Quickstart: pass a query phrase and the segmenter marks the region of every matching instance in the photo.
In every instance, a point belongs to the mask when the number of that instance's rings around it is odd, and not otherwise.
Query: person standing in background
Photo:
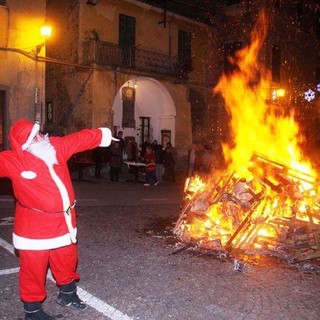
[[[123,160],[122,157],[122,152],[120,147],[120,143],[117,141],[116,141],[112,143],[110,150],[111,152],[109,166],[110,164],[110,173],[109,171],[111,181],[119,181],[119,176],[121,169]]]
[[[170,142],[168,142],[166,148],[165,147],[164,160],[164,180],[174,182],[175,180],[175,165],[177,157],[177,152]]]
[[[123,131],[119,131],[117,137],[117,138],[119,141],[119,145],[121,152],[125,152],[126,145],[125,144],[125,140],[123,138]]]
[[[161,183],[163,179],[164,167],[164,152],[163,148],[161,144],[157,144],[154,146],[154,150],[156,159],[156,177],[159,182],[160,183]]]
[[[144,185],[145,186],[149,186],[152,184],[156,186],[159,183],[156,177],[156,158],[153,150],[151,146],[152,145],[150,145],[146,147],[146,151],[145,155],[143,159],[145,164],[146,182]]]
[[[189,150],[188,165],[188,177],[192,177],[194,174],[194,170],[196,155],[196,151],[197,147],[196,144],[193,143],[190,152]]]

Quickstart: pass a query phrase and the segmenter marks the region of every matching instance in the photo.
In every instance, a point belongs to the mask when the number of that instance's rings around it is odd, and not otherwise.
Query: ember
[[[214,174],[209,178],[192,177],[185,182],[185,197],[181,214],[174,228],[174,233],[188,244],[195,244],[199,247],[214,250],[232,252],[235,256],[239,253],[249,253],[257,250],[261,253],[276,253],[298,261],[320,257],[320,202],[318,197],[319,183],[316,173],[311,164],[303,158],[299,145],[303,138],[292,114],[285,116],[274,115],[271,111],[273,106],[266,96],[266,90],[270,81],[268,73],[264,71],[257,61],[258,54],[266,36],[266,16],[262,13],[252,34],[251,45],[239,51],[233,63],[238,66],[231,75],[223,75],[215,88],[215,92],[222,95],[231,120],[229,125],[234,139],[231,143],[223,145],[223,152],[229,168],[219,176]]]

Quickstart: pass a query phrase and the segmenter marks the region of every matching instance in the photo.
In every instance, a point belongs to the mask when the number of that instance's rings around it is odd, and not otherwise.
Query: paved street
[[[180,246],[170,232],[179,215],[179,207],[182,196],[183,183],[165,184],[154,187],[145,187],[141,184],[126,182],[113,183],[104,179],[92,183],[82,182],[74,182],[78,202],[79,270],[81,277],[79,284],[79,295],[89,304],[89,308],[80,314],[61,307],[54,302],[57,292],[54,282],[49,278],[47,283],[48,297],[44,304],[45,310],[52,314],[57,315],[57,319],[82,320],[120,319],[161,320],[174,319],[179,320],[264,319],[320,319],[320,275],[316,272],[294,267],[271,258],[260,259],[246,267],[244,272],[233,271],[233,260],[222,259],[190,250],[173,254]],[[0,195],[0,320],[16,320],[24,316],[18,293],[18,261],[13,251],[11,239],[13,216],[13,201],[9,195]]]

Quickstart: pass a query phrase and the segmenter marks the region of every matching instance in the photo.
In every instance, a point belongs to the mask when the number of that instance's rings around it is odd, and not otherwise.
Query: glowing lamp
[[[40,32],[42,37],[47,38],[51,36],[52,31],[52,27],[47,25],[43,25],[41,28]]]

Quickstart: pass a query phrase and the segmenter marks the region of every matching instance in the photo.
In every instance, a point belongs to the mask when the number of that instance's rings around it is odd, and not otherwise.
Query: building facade
[[[40,35],[40,28],[44,24],[46,16],[46,4],[44,0],[32,0],[26,1],[10,0],[10,1],[0,1],[0,107],[0,150],[9,148],[8,134],[11,124],[21,117],[40,120],[41,112],[41,106],[44,105],[45,87],[45,64],[39,61],[45,54],[44,38]]]
[[[66,0],[34,1],[2,0],[0,4],[0,38],[0,118],[1,148],[9,148],[8,131],[12,122],[21,117],[41,120],[43,129],[54,134],[65,134],[87,127],[110,126],[114,132],[123,131],[127,140],[134,139],[139,145],[148,137],[161,143],[170,140],[178,149],[180,157],[185,157],[192,142],[217,144],[228,138],[228,116],[224,109],[224,103],[220,96],[212,92],[222,73],[230,71],[229,56],[250,43],[250,34],[262,9],[266,12],[267,36],[259,56],[259,61],[271,74],[268,99],[271,107],[282,114],[294,108],[314,141],[318,133],[319,116],[320,50],[320,9],[316,0],[305,1],[291,0],[236,0],[216,1],[217,8],[205,23],[166,10],[160,6],[151,5],[152,1],[124,0]],[[39,30],[44,21],[52,25],[53,33],[47,40],[40,36]],[[287,94],[281,99],[273,99],[272,93],[283,88]],[[310,88],[316,97],[307,102],[305,94]],[[307,97],[314,97],[312,92]]]
[[[151,141],[156,140],[160,143],[170,141],[178,150],[181,156],[186,155],[194,137],[201,136],[207,99],[211,94],[212,87],[209,81],[211,71],[209,66],[212,30],[209,26],[135,0],[57,1],[47,1],[47,17],[56,32],[48,43],[48,57],[69,62],[69,65],[47,62],[46,91],[47,106],[53,107],[52,118],[47,120],[46,129],[55,133],[64,133],[86,127],[97,127],[105,125],[113,128],[114,132],[123,131],[126,140],[134,139],[140,146],[148,136]]]

